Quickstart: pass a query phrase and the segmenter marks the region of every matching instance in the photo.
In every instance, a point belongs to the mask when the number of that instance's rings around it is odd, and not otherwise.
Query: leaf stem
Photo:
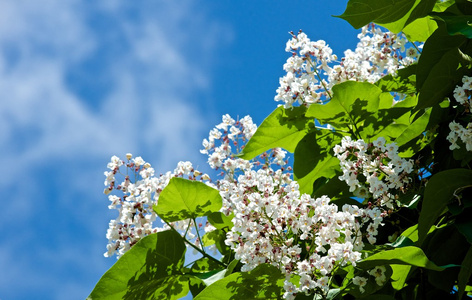
[[[197,226],[197,223],[195,218],[193,218],[194,225],[196,230],[198,239],[201,247],[202,251],[206,253],[205,249],[204,251],[204,246],[200,235],[199,232],[199,230]]]
[[[183,241],[200,253],[205,257],[213,261],[226,268],[227,266],[226,264],[218,260],[200,249],[191,242],[184,237],[182,237]],[[180,233],[168,222],[161,217],[162,220],[174,231],[180,235]]]

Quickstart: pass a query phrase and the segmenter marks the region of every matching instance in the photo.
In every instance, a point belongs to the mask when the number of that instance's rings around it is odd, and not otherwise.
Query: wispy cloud
[[[158,164],[161,171],[172,169],[177,160],[187,159],[202,163],[198,150],[201,138],[209,129],[208,118],[196,102],[196,95],[210,86],[211,79],[205,69],[211,62],[212,50],[218,40],[225,40],[219,24],[209,21],[204,11],[189,1],[143,1],[138,4],[121,1],[98,2],[49,0],[40,2],[28,1],[0,1],[0,142],[2,146],[0,162],[3,168],[0,185],[7,193],[4,209],[0,210],[0,228],[4,235],[0,247],[0,297],[28,298],[26,294],[41,290],[44,297],[63,299],[63,295],[73,295],[82,300],[91,287],[89,283],[98,279],[97,272],[102,273],[107,264],[100,257],[105,248],[104,234],[109,216],[102,213],[106,208],[106,200],[102,197],[103,167],[111,154],[133,152]]]

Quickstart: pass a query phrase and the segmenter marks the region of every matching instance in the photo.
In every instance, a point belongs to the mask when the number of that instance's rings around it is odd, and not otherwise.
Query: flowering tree
[[[194,169],[190,162],[180,162],[174,171],[157,176],[154,169],[140,157],[127,154],[124,160],[114,156],[108,166],[105,183],[111,209],[119,210],[118,219],[110,221],[106,257],[115,255],[120,259],[102,277],[88,299],[179,299],[191,292],[195,299],[339,299],[343,298],[388,299],[406,299],[459,298],[471,292],[472,256],[472,172],[470,164],[472,157],[472,40],[472,3],[466,0],[448,1],[424,0],[351,0],[341,17],[357,28],[362,28],[355,51],[347,50],[340,60],[324,41],[312,41],[302,32],[292,35],[286,46],[289,56],[274,100],[281,104],[257,127],[249,116],[236,120],[227,114],[203,142],[202,154],[208,155],[209,166],[217,171],[213,178]],[[293,167],[286,158],[287,151],[293,153]],[[186,249],[191,249],[195,254],[186,258]]]

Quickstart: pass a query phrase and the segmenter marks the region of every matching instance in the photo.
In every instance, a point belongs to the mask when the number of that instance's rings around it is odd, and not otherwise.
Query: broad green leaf
[[[414,246],[406,246],[408,247],[397,248],[390,250],[382,251],[370,256],[363,260],[358,263],[359,267],[364,269],[373,268],[376,266],[394,264],[415,266],[437,271],[441,271],[444,269],[437,266],[427,258],[422,249]]]
[[[402,236],[403,236],[410,239],[411,241],[416,242],[418,239],[418,228],[417,230],[418,224],[414,225],[405,230],[401,235]]]
[[[194,276],[189,276],[189,288],[192,295],[194,297],[200,293],[206,286],[202,280]]]
[[[238,270],[238,265],[242,265],[239,260],[235,259],[228,264],[227,270],[225,276],[229,276],[231,274],[236,270],[234,269]]]
[[[201,182],[183,179],[175,177],[171,179],[169,183],[160,194],[158,204],[154,206],[154,211],[167,222],[171,222],[204,216],[208,215],[219,210],[222,205],[222,198],[217,190]]]
[[[368,137],[369,142],[380,137],[382,137],[393,140],[397,138],[405,132],[414,120],[412,113],[412,109],[417,103],[417,96],[410,96],[392,106],[379,108],[379,110],[371,116],[367,118],[363,125],[359,125],[363,137]],[[387,94],[382,94],[381,97]]]
[[[345,12],[341,15],[339,17],[349,22],[353,27],[357,29],[372,22],[377,22],[378,19],[384,23],[393,22],[403,17],[411,8],[415,2],[415,0],[350,0],[347,5]]]
[[[416,20],[424,17],[430,13],[434,7],[436,0],[415,0],[412,8],[399,19],[391,23],[379,22],[375,19],[374,22],[386,28],[391,32],[398,33],[404,28],[411,23]],[[382,21],[384,20],[379,20]]]
[[[409,238],[402,235],[400,235],[394,242],[390,244],[392,247],[399,248],[407,246],[414,246],[414,242],[410,239]]]
[[[306,107],[295,107],[291,109],[285,109],[281,106],[273,111],[263,122],[257,129],[253,136],[248,142],[239,157],[248,160],[252,159],[258,155],[270,149],[277,148],[283,148],[288,151],[293,153],[297,144],[305,135],[308,129],[313,126],[313,121],[304,117],[306,111]]]
[[[451,169],[436,174],[431,177],[425,189],[425,193],[421,211],[418,223],[418,227],[419,243],[421,244],[424,240],[428,231],[447,206],[447,205],[454,196],[454,193],[459,192],[461,188],[472,185],[472,170],[464,169]]]
[[[193,273],[208,273],[208,272],[217,270],[217,271],[221,270],[222,266],[216,262],[206,257],[202,257],[194,262],[190,270]]]
[[[448,1],[441,2],[437,2],[434,7],[433,12],[442,12],[444,11],[451,6],[455,4],[456,1],[454,0],[446,0]]]
[[[391,267],[393,272],[391,277],[392,281],[391,283],[393,288],[397,290],[401,290],[405,285],[405,283],[409,274],[413,267],[410,265],[400,265],[392,264]]]
[[[247,272],[242,272],[234,273],[220,280],[205,288],[194,300],[207,300],[244,299],[280,299],[284,292],[283,285],[284,277],[276,267],[265,264],[257,266],[254,270]]]
[[[371,116],[378,111],[381,102],[380,97],[382,90],[378,87],[372,84],[365,82],[348,81],[335,85],[332,89],[333,93],[333,97],[330,102],[324,105],[320,104],[312,104],[307,111],[306,116],[315,118],[322,124],[330,124],[339,130],[343,130],[358,134],[357,130],[367,118]]]
[[[208,232],[204,235],[202,237],[202,241],[205,247],[211,245],[215,245],[219,252],[224,255],[230,253],[231,249],[230,247],[226,245],[224,241],[226,240],[226,232],[223,230],[219,229],[215,229],[215,230]]]
[[[455,226],[458,230],[467,240],[471,245],[472,243],[472,219],[470,218],[472,211],[472,209],[468,208],[470,209],[465,209],[461,214],[457,216],[454,224]],[[460,203],[461,201],[460,206],[465,206],[463,202],[461,197]],[[472,184],[469,186],[472,187]]]
[[[456,0],[455,3],[459,12],[464,15],[472,15],[472,2],[469,0]],[[450,11],[454,11],[452,10],[450,9]]]
[[[208,286],[221,279],[225,277],[226,269],[222,270],[215,270],[205,273],[201,273],[194,275],[203,281],[206,286]]]
[[[434,287],[445,291],[450,292],[456,283],[460,269],[459,267],[463,260],[470,245],[461,233],[451,224],[449,224],[437,229],[430,234],[428,236],[422,245],[422,247],[430,260],[446,269],[443,272],[431,271],[426,272],[428,280]]]
[[[390,295],[382,294],[374,294],[361,298],[364,300],[395,300],[396,298]]]
[[[464,71],[458,71],[460,64],[460,53],[457,48],[453,48],[444,54],[434,66],[431,70],[423,84],[420,91],[417,108],[416,106],[415,111],[433,106],[441,102],[449,94],[462,79]]]
[[[323,177],[316,180],[313,186],[314,197],[320,197],[324,195],[330,197],[332,201],[334,200],[348,198],[354,195],[349,191],[349,186],[343,181],[339,180],[338,176],[333,177],[328,179]],[[353,200],[356,202],[358,201]]]
[[[416,70],[417,66],[418,65],[414,64],[399,70],[397,76],[388,75],[383,77],[374,84],[379,87],[384,92],[396,92],[406,94],[411,94],[416,93]]]
[[[412,140],[417,137],[423,134],[427,127],[429,123],[431,113],[431,109],[428,109],[418,118],[412,123],[402,130],[400,134],[396,137],[395,142],[398,146],[401,146]]]
[[[427,40],[433,33],[438,27],[436,22],[429,16],[417,19],[402,29],[402,31],[410,42],[423,42]]]
[[[339,160],[333,156],[332,148],[337,144],[340,143],[342,136],[338,133],[327,130],[317,130],[306,135],[298,144],[295,150],[294,157],[294,166],[293,170],[294,174],[294,179],[298,181],[300,190],[303,193],[312,194],[314,182],[319,178],[324,177],[329,178],[336,175],[336,171],[340,169],[339,164]]]
[[[223,229],[228,231],[232,228],[234,224],[232,223],[233,215],[227,216],[220,212],[214,212],[209,215],[208,216],[208,220],[215,228],[219,229]]]
[[[180,235],[172,231],[165,231],[147,236],[142,239],[122,256],[101,278],[90,295],[88,299],[95,300],[136,299],[178,299],[186,295],[189,290],[187,276],[183,275],[181,270],[184,264],[186,247]]]
[[[456,49],[466,41],[465,36],[450,36],[443,24],[439,24],[438,28],[429,38],[424,45],[423,50],[418,62],[416,79],[417,85],[417,89],[421,91],[425,82],[433,69],[441,60],[444,55],[454,49]],[[441,68],[443,69],[448,68],[447,63],[444,64],[448,60],[443,60],[443,66],[437,71],[441,72]],[[449,68],[457,69],[457,66],[450,66]],[[436,72],[437,76],[442,74]]]
[[[445,23],[448,34],[451,35],[462,34],[468,38],[472,38],[472,16],[464,15],[456,15],[449,13],[435,13],[431,15],[436,19],[442,21]]]
[[[470,247],[461,265],[461,268],[459,272],[458,279],[458,299],[462,299],[462,297],[465,291],[466,286],[472,274],[472,247]]]
[[[222,239],[224,240],[226,238],[226,234],[224,231],[217,229],[212,231],[211,231],[202,236],[202,241],[204,245],[204,246],[208,246],[213,245],[218,242]]]

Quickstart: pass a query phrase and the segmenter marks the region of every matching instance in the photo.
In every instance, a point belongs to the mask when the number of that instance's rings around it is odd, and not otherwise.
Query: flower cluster
[[[418,51],[414,48],[405,49],[407,40],[399,35],[384,31],[373,25],[366,25],[358,36],[359,42],[355,51],[349,50],[345,51],[344,56],[336,65],[337,56],[332,53],[332,49],[322,40],[314,42],[309,39],[305,33],[300,32],[296,35],[292,33],[292,39],[287,42],[286,51],[293,53],[283,67],[287,74],[279,80],[280,84],[274,101],[283,102],[286,109],[298,104],[308,106],[314,103],[322,102],[331,98],[331,89],[335,84],[350,80],[368,82],[375,82],[382,77],[389,74],[395,75],[398,70],[415,62],[418,57]]]
[[[359,43],[354,51],[350,50],[346,50],[340,64],[333,67],[328,73],[330,86],[342,82],[349,80],[361,81],[374,83],[382,77],[386,75],[395,75],[398,70],[415,62],[419,56],[418,51],[414,48],[410,48],[405,51],[405,47],[407,40],[399,35],[386,31],[382,31],[380,27],[372,25],[363,26],[362,32],[358,34]]]
[[[322,40],[314,42],[309,39],[305,33],[300,32],[295,36],[292,32],[292,39],[287,42],[286,51],[292,52],[292,56],[286,62],[283,67],[287,74],[279,80],[280,86],[277,90],[277,94],[274,99],[277,101],[283,101],[285,108],[292,107],[295,103],[308,105],[312,103],[320,102],[322,97],[326,97],[327,92],[325,88],[327,83],[324,81],[319,81],[320,77],[319,70],[324,69],[326,73],[329,69],[328,64],[338,58],[332,54],[332,49]]]
[[[350,191],[360,198],[372,198],[378,202],[377,205],[393,208],[395,197],[399,191],[405,191],[412,179],[409,174],[413,171],[414,165],[412,160],[408,160],[401,158],[398,154],[398,146],[394,143],[386,144],[385,138],[381,137],[371,143],[366,143],[361,139],[353,142],[350,137],[346,136],[342,138],[341,145],[336,145],[333,150],[336,157],[340,160],[340,164],[343,175],[338,178],[344,181],[350,186]]]
[[[233,176],[235,169],[240,169],[244,170],[248,169],[252,166],[248,161],[234,157],[233,147],[236,147],[235,152],[239,152],[243,146],[252,136],[258,127],[253,122],[251,116],[246,116],[240,120],[237,121],[227,114],[222,117],[222,122],[209,132],[209,139],[204,139],[202,144],[203,144],[204,149],[200,150],[201,153],[208,155],[208,163],[211,168],[216,170],[220,169],[229,176]]]
[[[458,143],[459,139],[463,144],[464,143],[467,151],[472,151],[472,122],[470,122],[465,126],[453,120],[449,125],[451,131],[447,137],[448,141],[451,143],[450,150],[461,149]],[[462,86],[457,86],[454,91],[454,97],[457,102],[464,107],[466,113],[470,113],[472,105],[472,101],[471,97],[472,93],[472,77],[464,76],[462,79]],[[470,121],[470,114],[468,114],[469,119]]]
[[[469,112],[472,105],[472,101],[471,97],[472,93],[472,77],[466,76],[465,75],[462,79],[462,86],[457,86],[454,90],[454,97],[457,102],[465,107],[466,111]]]
[[[242,271],[248,271],[263,263],[268,263],[277,267],[287,276],[284,286],[286,292],[284,298],[293,299],[297,293],[310,293],[314,291],[324,294],[328,291],[329,276],[339,267],[349,264],[355,265],[361,257],[360,250],[364,248],[363,237],[369,237],[369,234],[363,236],[361,229],[368,224],[376,227],[381,224],[384,216],[379,208],[375,207],[363,209],[352,205],[344,205],[341,210],[325,196],[315,199],[306,194],[300,194],[298,183],[290,179],[289,173],[284,173],[280,170],[275,171],[269,168],[247,171],[235,181],[222,181],[220,190],[224,203],[223,212],[228,215],[232,213],[234,226],[228,234],[225,243],[235,251],[235,257],[243,263]],[[292,282],[293,275],[299,275],[299,282]]]
[[[256,159],[250,161],[235,157],[243,149],[246,143],[256,131],[257,127],[253,122],[251,116],[247,116],[237,121],[227,114],[222,117],[222,122],[210,131],[209,138],[203,140],[203,145],[204,149],[200,150],[201,153],[208,155],[208,163],[211,168],[217,170],[221,170],[226,179],[233,180],[238,172],[243,172],[251,169],[255,166],[267,165],[274,165],[283,166],[288,162],[285,160],[286,152],[278,147],[268,152],[263,154]]]
[[[200,180],[209,176],[195,170],[190,162],[179,162],[176,168],[173,172],[168,172],[155,177],[155,171],[150,164],[146,162],[140,157],[132,158],[132,154],[126,154],[127,163],[116,156],[113,156],[107,166],[110,171],[105,172],[106,179],[104,183],[106,187],[103,193],[107,194],[110,202],[109,209],[117,209],[120,215],[114,220],[110,221],[106,236],[108,238],[107,251],[104,256],[109,257],[116,253],[118,258],[143,237],[156,232],[169,229],[169,227],[165,224],[158,228],[154,223],[157,217],[153,209],[153,205],[157,204],[160,193],[167,185],[172,177],[184,177],[194,180]],[[170,224],[176,229],[186,233],[190,240],[196,237],[189,229],[188,231],[189,221],[181,221]],[[124,179],[120,184],[116,184],[116,176],[121,174]],[[126,168],[126,172],[121,173],[123,168]],[[130,179],[130,173],[133,175]]]
[[[450,130],[451,130],[448,136],[447,137],[448,140],[451,144],[449,148],[451,150],[460,149],[460,147],[458,143],[458,140],[462,141],[465,145],[467,151],[472,151],[472,123],[470,123],[465,127],[458,123],[454,121],[452,121],[449,125]]]

